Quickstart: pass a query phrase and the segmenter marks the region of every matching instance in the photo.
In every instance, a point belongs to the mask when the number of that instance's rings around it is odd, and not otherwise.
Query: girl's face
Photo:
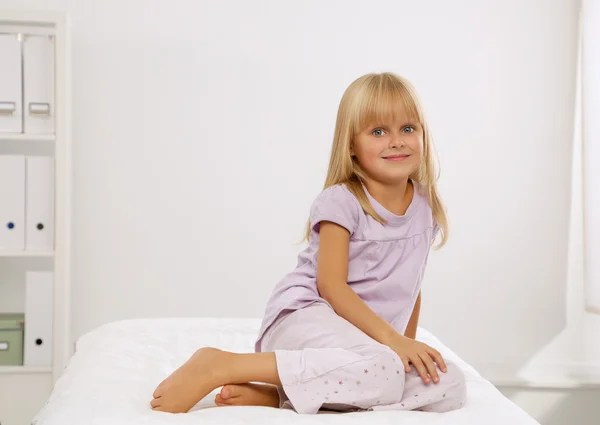
[[[356,135],[351,147],[351,155],[356,158],[369,177],[381,183],[393,185],[406,181],[411,174],[418,170],[421,162],[423,139],[423,128],[416,122],[402,117],[394,122],[390,120],[371,124]]]

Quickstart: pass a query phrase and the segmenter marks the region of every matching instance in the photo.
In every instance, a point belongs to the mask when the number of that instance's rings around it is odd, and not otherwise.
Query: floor
[[[600,387],[571,389],[533,389],[517,387],[497,387],[500,391],[538,421],[542,425],[600,425]]]

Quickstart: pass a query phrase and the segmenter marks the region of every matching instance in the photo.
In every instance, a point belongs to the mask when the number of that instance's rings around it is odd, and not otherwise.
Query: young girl
[[[414,89],[405,79],[390,73],[362,75],[348,87],[340,103],[325,188],[312,205],[307,231],[308,246],[299,256],[298,266],[277,285],[270,298],[256,343],[256,353],[241,354],[222,351],[215,348],[202,348],[156,388],[151,405],[155,411],[186,412],[214,389],[222,387],[215,401],[217,405],[260,405],[294,409],[299,413],[315,413],[321,409],[344,411],[397,409],[443,412],[459,408],[465,403],[466,389],[464,376],[458,367],[445,361],[435,349],[415,340],[421,302],[421,284],[430,248],[439,231],[442,236],[441,246],[447,239],[447,219],[437,191],[432,142],[420,103]]]

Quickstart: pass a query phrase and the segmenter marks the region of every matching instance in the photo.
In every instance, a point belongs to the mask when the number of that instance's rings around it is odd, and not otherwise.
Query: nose
[[[401,146],[405,143],[402,140],[401,135],[400,135],[396,133],[392,133],[390,139],[389,146],[390,148],[395,147]]]

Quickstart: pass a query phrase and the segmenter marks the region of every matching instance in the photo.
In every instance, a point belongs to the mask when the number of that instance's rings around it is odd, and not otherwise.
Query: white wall
[[[441,188],[450,213],[452,229],[449,245],[432,255],[426,279],[422,323],[485,374],[499,369],[511,374],[558,333],[565,325],[565,293],[577,18],[578,2],[566,0],[448,1],[279,1],[107,0],[92,2],[57,0],[0,0],[0,7],[69,10],[72,22],[74,203],[72,320],[74,338],[101,324],[120,319],[157,316],[260,316],[273,285],[294,266],[309,205],[322,186],[327,164],[337,105],[346,85],[365,72],[391,70],[413,80],[424,102],[442,163]]]
[[[600,123],[596,118],[600,109],[600,2],[593,0],[584,0],[582,6],[582,31],[583,45],[582,84],[584,88],[582,101],[583,105],[583,126],[582,130],[585,156],[583,173],[584,181],[585,228],[586,232],[585,248],[586,302],[586,310],[600,315],[600,264],[596,261],[600,256],[600,192],[597,187],[600,183],[600,171],[597,165],[600,160]]]

